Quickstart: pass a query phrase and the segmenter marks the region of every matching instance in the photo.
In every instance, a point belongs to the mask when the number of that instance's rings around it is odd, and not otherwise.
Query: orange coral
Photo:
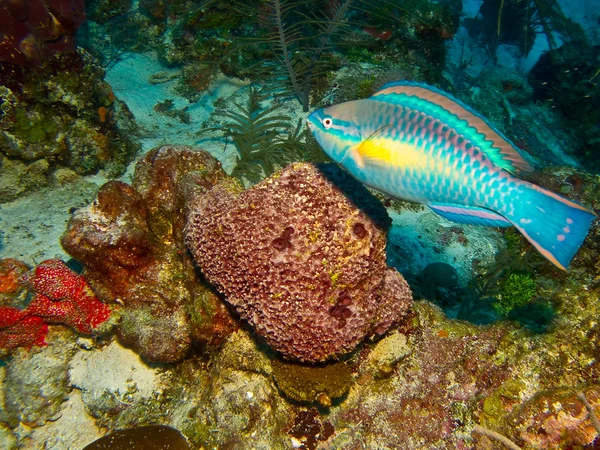
[[[108,110],[106,107],[102,106],[98,108],[98,113],[100,118],[100,122],[105,123],[108,114]]]
[[[10,258],[0,259],[0,293],[5,294],[15,294],[22,286],[19,280],[20,277],[29,270],[29,266],[18,260]]]

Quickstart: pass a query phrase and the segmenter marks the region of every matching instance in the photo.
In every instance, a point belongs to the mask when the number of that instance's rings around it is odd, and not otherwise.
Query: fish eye
[[[322,120],[322,125],[323,123],[324,128],[328,129],[332,126],[333,122],[331,118],[327,117]]]

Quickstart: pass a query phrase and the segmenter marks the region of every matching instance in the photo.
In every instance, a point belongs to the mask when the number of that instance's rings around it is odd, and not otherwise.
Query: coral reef
[[[103,81],[104,71],[88,54],[79,51],[66,54],[60,54],[34,68],[11,67],[2,69],[0,76],[0,202],[10,201],[28,191],[53,182],[59,183],[70,178],[105,170],[109,176],[116,176],[122,173],[139,147],[132,139],[136,126],[125,105],[116,99],[109,85]]]
[[[91,0],[87,6],[88,10],[87,11],[89,19],[102,24],[129,11],[132,5],[132,0]]]
[[[8,306],[0,306],[0,350],[8,353],[18,347],[29,347],[46,345],[45,338],[48,331],[48,324],[66,324],[80,333],[90,334],[96,331],[110,317],[111,309],[97,299],[82,276],[77,274],[67,267],[65,263],[59,260],[48,260],[41,263],[31,271],[26,273],[18,280],[18,284],[27,288],[34,293],[33,298],[24,309]]]
[[[138,163],[132,185],[116,181],[108,182],[102,187],[93,203],[76,211],[70,220],[61,242],[66,251],[83,264],[86,277],[100,297],[107,302],[118,302],[124,306],[117,332],[124,343],[134,348],[148,361],[172,362],[183,358],[189,350],[193,339],[199,339],[203,342],[217,342],[235,327],[227,310],[215,293],[201,283],[183,242],[183,230],[188,197],[194,198],[215,185],[222,185],[233,190],[241,190],[240,186],[226,176],[216,159],[204,152],[185,147],[167,147],[152,150]]]
[[[37,64],[55,54],[76,50],[75,33],[85,19],[85,0],[28,0],[27,2],[11,1],[3,2],[0,6],[0,27],[3,33],[0,42],[0,62],[4,62],[28,66]]]
[[[240,313],[271,346],[286,357],[306,362],[322,361],[350,351],[368,335],[384,333],[390,326],[403,318],[411,302],[410,290],[400,274],[386,266],[385,247],[385,231],[390,221],[382,206],[365,189],[334,165],[317,166],[295,163],[236,197],[225,190],[215,188],[192,207],[188,220],[186,241],[203,273],[226,297],[228,302]]]
[[[216,1],[183,3],[145,0],[139,2],[139,7],[128,8],[128,0],[93,0],[90,12],[89,36],[83,46],[108,66],[127,51],[141,52],[156,51],[164,65],[182,68],[176,91],[195,103],[219,73],[261,85],[268,83],[270,87],[297,99],[306,111],[311,105],[321,101],[331,79],[346,61],[377,64],[393,70],[397,64],[418,71],[426,82],[440,81],[446,51],[445,43],[457,31],[461,9],[461,1],[447,0],[432,3],[424,0],[412,0],[400,8],[395,1],[372,2],[367,5],[360,1],[293,2],[284,0]]]

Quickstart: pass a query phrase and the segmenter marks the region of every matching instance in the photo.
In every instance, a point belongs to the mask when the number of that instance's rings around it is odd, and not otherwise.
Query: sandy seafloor
[[[89,338],[79,338],[75,344],[75,355],[62,363],[69,366],[69,382],[72,388],[69,399],[63,403],[53,420],[38,428],[22,424],[15,430],[23,448],[79,449],[103,434],[91,417],[86,414],[82,397],[110,394],[127,402],[134,398],[147,398],[161,389],[160,371],[143,363],[138,355],[114,342],[100,349],[94,346]],[[242,81],[218,78],[205,95],[193,105],[173,92],[174,81],[153,85],[147,83],[150,75],[171,70],[163,67],[150,55],[129,54],[108,69],[106,79],[117,97],[126,104],[133,114],[141,130],[140,140],[144,153],[163,144],[187,145],[207,150],[222,162],[224,169],[229,172],[235,164],[235,147],[216,141],[200,141],[196,133],[214,110],[213,103],[219,97],[231,98],[243,85]],[[101,173],[61,187],[46,188],[15,201],[0,205],[0,258],[17,258],[32,266],[48,258],[70,259],[59,244],[73,208],[81,207],[91,201],[99,187],[108,180]],[[500,234],[493,229],[459,225],[446,221],[424,207],[417,211],[389,212],[394,224],[389,234],[389,253],[396,253],[397,259],[403,261],[402,253],[411,255],[411,270],[417,272],[431,262],[446,262],[457,269],[461,285],[468,281],[474,259],[489,261],[500,247],[502,240]],[[167,99],[173,100],[175,109],[187,108],[191,123],[185,124],[155,112],[152,106]],[[440,254],[433,244],[435,237],[452,227],[460,227],[469,244],[465,245],[451,241]],[[0,449],[13,448],[14,437],[0,426]],[[120,179],[126,182],[130,181],[135,165],[135,161]],[[0,385],[6,374],[6,365],[0,365]],[[52,331],[48,338],[51,346],[65,344],[59,341],[52,343]],[[297,115],[298,108],[291,106],[288,114]],[[450,57],[459,50],[456,46],[450,52]],[[34,359],[31,363],[34,371],[37,367]],[[39,377],[46,376],[41,370]],[[0,388],[0,396],[5,394]]]

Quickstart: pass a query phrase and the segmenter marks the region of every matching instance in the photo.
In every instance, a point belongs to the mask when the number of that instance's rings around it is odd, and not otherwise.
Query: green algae
[[[529,273],[520,273],[516,272],[509,275],[502,284],[500,295],[494,305],[497,312],[506,317],[512,310],[526,305],[533,299],[537,292],[537,283]]]

